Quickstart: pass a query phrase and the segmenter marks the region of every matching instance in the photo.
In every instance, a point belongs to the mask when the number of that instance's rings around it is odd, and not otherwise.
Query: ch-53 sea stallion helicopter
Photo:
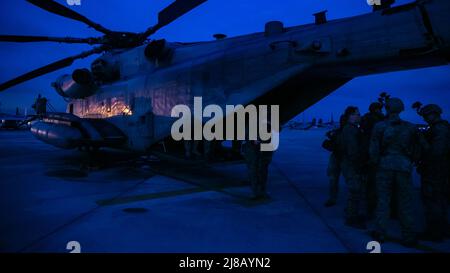
[[[0,42],[32,42],[51,41],[56,42],[98,44],[93,49],[40,68],[0,85],[0,91],[39,76],[71,65],[75,60],[95,54],[103,54],[91,64],[91,69],[77,69],[70,75],[63,75],[52,84],[56,91],[68,101],[67,113],[48,113],[32,125],[31,132],[45,142],[62,148],[99,147],[110,147],[142,152],[150,151],[163,141],[171,142],[171,127],[176,118],[171,117],[171,109],[178,104],[192,106],[194,97],[202,96],[203,103],[221,105],[280,105],[280,123],[283,124],[355,77],[373,74],[449,64],[450,56],[450,0],[419,0],[404,5],[392,6],[384,1],[370,13],[348,18],[328,21],[325,12],[315,13],[315,23],[286,28],[278,21],[268,22],[262,32],[231,38],[220,35],[215,36],[216,40],[205,42],[181,43],[147,39],[156,32],[207,0],[177,0],[159,13],[157,24],[141,33],[118,32],[109,30],[66,7],[51,0],[27,0],[28,2],[52,13],[82,22],[105,35],[98,38],[63,38],[53,37],[0,35]],[[175,145],[176,149],[182,149],[183,145]]]

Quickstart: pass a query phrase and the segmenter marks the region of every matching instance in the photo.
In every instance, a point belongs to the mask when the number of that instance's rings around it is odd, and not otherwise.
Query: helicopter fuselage
[[[264,32],[212,41],[186,44],[180,43],[165,43],[160,54],[152,54],[151,43],[130,49],[111,50],[99,58],[117,74],[114,80],[94,85],[93,95],[68,101],[67,112],[82,119],[103,119],[117,128],[125,135],[124,141],[116,147],[136,151],[146,151],[156,143],[170,136],[171,125],[177,119],[171,116],[172,107],[181,104],[192,106],[194,97],[203,97],[203,104],[232,105],[263,104],[280,105],[280,122],[283,124],[355,77],[373,74],[435,66],[447,64],[450,58],[450,2],[445,0],[432,0],[403,5],[349,18],[307,25],[285,28],[278,22],[267,23]]]

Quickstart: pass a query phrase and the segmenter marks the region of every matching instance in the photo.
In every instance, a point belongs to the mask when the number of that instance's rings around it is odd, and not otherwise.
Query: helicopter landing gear
[[[84,146],[79,146],[78,149],[79,151],[91,153],[94,152],[98,152],[100,148],[100,147],[93,145],[82,145]]]
[[[78,147],[78,150],[85,153],[85,160],[82,161],[80,168],[86,171],[90,171],[97,170],[101,168],[101,158],[98,153],[100,149],[100,147],[92,145],[86,145]]]

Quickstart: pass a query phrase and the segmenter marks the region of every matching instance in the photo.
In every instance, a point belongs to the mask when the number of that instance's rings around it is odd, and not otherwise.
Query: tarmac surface
[[[205,167],[190,167],[136,159],[123,152],[103,151],[93,161],[84,154],[74,150],[61,150],[38,141],[27,131],[0,131],[0,252],[71,252],[67,248],[68,242],[77,241],[81,247],[81,252],[161,252],[166,253],[203,252],[353,252],[368,253],[367,245],[371,240],[367,231],[350,228],[343,224],[343,217],[346,189],[342,179],[338,204],[331,208],[323,207],[328,191],[326,168],[329,154],[320,147],[325,129],[313,129],[308,131],[288,130],[282,132],[279,149],[275,154],[270,169],[268,189],[271,199],[266,201],[251,201],[245,165]],[[381,244],[381,252],[450,252],[450,239],[443,243],[421,242],[417,248],[406,248],[395,242]],[[417,228],[421,230],[423,221],[421,205],[417,200]],[[392,236],[400,239],[399,224],[393,221],[391,229]],[[414,182],[418,187],[418,176]]]

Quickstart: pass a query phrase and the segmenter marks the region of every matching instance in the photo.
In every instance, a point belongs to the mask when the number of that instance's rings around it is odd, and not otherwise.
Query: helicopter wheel
[[[86,145],[82,146],[79,146],[78,149],[80,152],[86,152],[90,154],[95,153],[97,153],[100,149],[100,147],[98,146],[91,146]]]

